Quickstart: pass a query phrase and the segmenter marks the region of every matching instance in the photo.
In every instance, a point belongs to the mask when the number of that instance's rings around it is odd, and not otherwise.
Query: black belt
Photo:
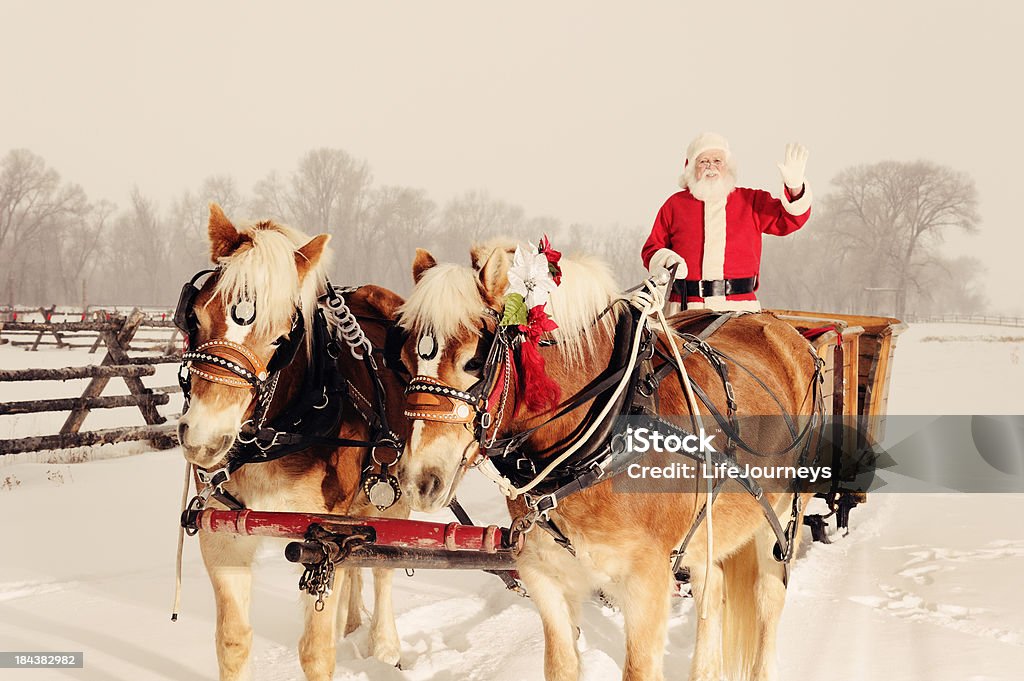
[[[720,280],[675,280],[674,285],[674,292],[684,297],[696,297],[705,298],[715,296],[725,296],[752,293],[757,287],[757,275],[751,277]]]

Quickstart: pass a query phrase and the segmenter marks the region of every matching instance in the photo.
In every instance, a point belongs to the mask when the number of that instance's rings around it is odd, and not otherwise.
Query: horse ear
[[[470,249],[470,254],[473,270],[479,273],[485,260],[493,253],[495,249],[501,249],[506,251],[510,257],[514,255],[517,246],[516,242],[505,237],[498,237],[482,243],[474,243]]]
[[[499,304],[508,286],[508,277],[509,261],[507,251],[502,248],[495,248],[479,268],[478,279],[478,288],[485,302],[492,306]]]
[[[331,238],[329,234],[320,234],[309,241],[295,252],[295,261],[300,281],[318,264],[324,253],[327,244]]]
[[[210,215],[208,227],[208,234],[210,245],[211,260],[216,264],[220,259],[233,253],[241,243],[243,239],[235,227],[226,216],[220,206],[215,203],[210,203]]]
[[[426,271],[437,265],[437,263],[433,256],[425,249],[417,248],[415,257],[412,266],[412,273],[414,284],[419,282]]]

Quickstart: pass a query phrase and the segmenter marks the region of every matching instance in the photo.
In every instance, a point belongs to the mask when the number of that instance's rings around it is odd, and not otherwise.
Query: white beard
[[[703,177],[702,179],[689,182],[688,187],[693,196],[699,200],[708,203],[718,203],[727,198],[730,193],[736,188],[736,182],[735,177],[730,173],[723,173],[714,178]]]

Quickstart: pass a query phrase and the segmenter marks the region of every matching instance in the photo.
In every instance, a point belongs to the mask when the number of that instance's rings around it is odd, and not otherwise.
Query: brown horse
[[[318,296],[325,294],[328,235],[310,238],[288,227],[264,221],[238,230],[217,206],[212,204],[209,226],[211,256],[216,268],[178,308],[191,338],[183,369],[189,373],[190,403],[179,424],[179,437],[186,460],[206,471],[232,469],[245,426],[271,424],[317,392],[297,420],[326,422],[327,436],[367,442],[372,433],[367,421],[374,419],[374,390],[367,366],[346,347],[333,347],[328,358],[314,338],[317,327],[322,333],[329,316],[318,313]],[[370,515],[370,506],[360,486],[362,472],[370,461],[368,447],[340,447],[322,442],[268,461],[254,461],[235,469],[222,489],[247,507],[260,510]],[[217,601],[216,645],[221,681],[249,678],[248,661],[252,639],[249,613],[251,566],[261,538],[201,532],[199,542]],[[338,627],[346,634],[360,625],[361,583],[358,570],[338,571],[332,593],[316,608],[314,598],[303,595],[306,608],[305,629],[299,643],[299,658],[307,679],[319,681],[333,678]],[[391,600],[391,570],[375,570],[375,603],[370,635],[372,655],[390,664],[398,664],[400,651]],[[402,301],[395,293],[368,285],[346,296],[348,306],[359,319],[374,348],[384,346],[385,325]],[[379,372],[388,403],[387,422],[403,438],[409,428],[397,398],[401,387],[389,370]],[[385,513],[392,517],[408,517],[408,508],[403,499]],[[313,381],[313,366],[320,367],[320,380]],[[302,433],[302,423],[292,429]]]
[[[409,334],[402,359],[415,376],[407,398],[414,425],[399,472],[414,510],[434,511],[448,504],[467,469],[482,462],[485,470],[503,453],[492,448],[481,453],[479,441],[510,443],[509,436],[524,435],[519,448],[537,472],[572,443],[591,401],[552,421],[554,410],[530,409],[523,393],[522,365],[515,341],[496,354],[491,349],[508,327],[497,328],[508,284],[509,248],[474,249],[473,268],[435,262],[428,252],[419,250],[412,269],[416,287],[400,312],[400,323]],[[579,605],[599,589],[621,607],[625,621],[626,649],[624,680],[661,680],[672,577],[670,556],[696,520],[708,495],[704,477],[665,493],[651,493],[641,485],[620,485],[622,474],[614,482],[609,478],[561,500],[547,515],[556,530],[531,529],[518,558],[518,569],[543,620],[546,680],[567,681],[580,677],[580,656],[576,646]],[[784,566],[771,555],[776,538],[759,503],[743,490],[726,488],[713,505],[712,557],[707,560],[709,542],[704,529],[694,534],[681,562],[691,572],[697,605],[706,616],[699,619],[690,679],[704,681],[732,678],[775,679],[775,635],[786,592]],[[620,317],[628,315],[606,266],[591,259],[563,260],[561,285],[551,294],[548,310],[559,326],[540,349],[550,376],[560,385],[567,403],[613,362]],[[816,360],[807,342],[788,325],[767,314],[747,314],[727,321],[710,341],[735,362],[755,369],[757,376],[733,369],[730,378],[741,414],[809,414],[813,409]],[[686,370],[722,414],[727,410],[722,378],[706,358],[693,353],[684,360]],[[656,389],[661,414],[689,415],[678,372],[670,371]],[[797,446],[783,452],[788,437],[745,430],[744,440],[772,453],[771,464],[794,464],[800,457]],[[785,524],[792,510],[799,508],[793,493],[765,488],[764,497]],[[503,479],[512,516],[522,524],[527,511],[522,488],[517,488]],[[670,338],[658,333],[655,343],[667,357],[682,340],[674,332]],[[737,463],[765,464],[766,460],[739,450]],[[558,531],[571,542],[572,553],[554,540]],[[698,408],[711,423],[707,406]]]

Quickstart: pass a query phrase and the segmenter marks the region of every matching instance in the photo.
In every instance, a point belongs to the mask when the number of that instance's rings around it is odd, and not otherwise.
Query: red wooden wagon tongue
[[[291,562],[302,564],[306,569],[300,581],[300,588],[317,598],[318,610],[331,587],[332,575],[336,565],[355,568],[374,567],[417,569],[471,569],[503,572],[514,570],[519,539],[512,538],[509,530],[492,525],[484,527],[461,524],[377,517],[357,517],[323,514],[242,510],[235,511],[207,508],[186,512],[181,521],[187,530],[296,539],[286,547],[285,558]],[[512,584],[518,586],[513,577]]]

